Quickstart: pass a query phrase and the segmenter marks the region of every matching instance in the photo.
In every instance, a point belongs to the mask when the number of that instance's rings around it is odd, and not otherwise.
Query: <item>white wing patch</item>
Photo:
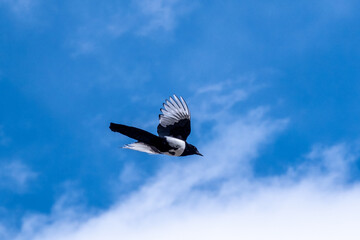
[[[185,141],[182,140],[177,138],[166,136],[168,137],[165,137],[169,145],[170,146],[176,149],[171,149],[170,148],[169,153],[164,153],[164,154],[172,156],[180,156],[184,151],[186,146]]]
[[[183,119],[189,119],[190,121],[190,112],[186,103],[182,97],[180,97],[180,99],[175,95],[173,95],[173,98],[171,97],[163,104],[164,108],[159,110],[164,114],[160,115],[160,124],[164,127],[169,126],[167,125],[172,125],[177,122],[178,122]]]
[[[134,143],[128,144],[122,147],[125,148],[138,151],[145,152],[151,154],[159,154],[160,152],[155,150],[158,150],[156,149],[155,149],[149,145],[146,144],[142,142],[136,142]]]

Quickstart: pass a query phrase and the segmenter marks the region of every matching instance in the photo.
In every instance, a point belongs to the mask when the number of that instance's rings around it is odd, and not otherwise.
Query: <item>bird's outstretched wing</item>
[[[165,100],[165,102],[160,110],[163,113],[159,115],[159,122],[160,122],[158,126],[157,131],[160,137],[171,136],[179,139],[186,140],[191,131],[190,118],[190,112],[186,103],[182,97],[178,98],[175,94],[173,97],[169,97],[169,100]]]

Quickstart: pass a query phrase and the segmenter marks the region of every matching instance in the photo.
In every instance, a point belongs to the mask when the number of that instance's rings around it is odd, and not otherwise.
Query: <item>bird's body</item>
[[[202,156],[194,146],[186,142],[186,140],[191,131],[190,122],[190,113],[186,103],[182,97],[178,98],[174,94],[174,99],[170,97],[163,105],[165,109],[159,109],[164,113],[159,115],[160,122],[157,129],[159,136],[153,134],[138,128],[127,126],[122,124],[110,123],[110,129],[115,132],[118,132],[138,141],[124,146],[126,148],[152,154],[164,154],[172,156],[185,156],[195,154]]]
[[[179,139],[172,137],[168,137],[170,136],[166,137],[165,138],[168,144],[171,148],[168,152],[164,152],[163,154],[171,155],[176,156],[181,156],[184,152],[186,146],[186,142],[180,139]]]

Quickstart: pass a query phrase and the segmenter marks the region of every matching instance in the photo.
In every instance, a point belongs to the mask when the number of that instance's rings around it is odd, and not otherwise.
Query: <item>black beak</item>
[[[195,154],[202,156],[203,156],[198,150]]]

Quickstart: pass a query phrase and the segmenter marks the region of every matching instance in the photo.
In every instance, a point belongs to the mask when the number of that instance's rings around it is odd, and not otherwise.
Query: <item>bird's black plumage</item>
[[[175,94],[174,96],[165,101],[161,110],[162,114],[159,115],[159,124],[157,128],[158,136],[141,129],[124,125],[122,124],[110,123],[110,129],[115,132],[118,132],[138,141],[138,142],[126,145],[123,147],[126,148],[153,154],[165,154],[175,156],[183,156],[195,154],[201,155],[196,148],[196,147],[186,142],[186,140],[191,131],[190,116],[190,112],[186,103],[182,97],[178,98]]]
[[[141,142],[143,142],[147,144],[156,144],[161,142],[161,138],[153,134],[141,129],[129,126],[124,125],[122,124],[110,123],[110,129],[115,132],[118,132],[129,137],[137,140]]]

